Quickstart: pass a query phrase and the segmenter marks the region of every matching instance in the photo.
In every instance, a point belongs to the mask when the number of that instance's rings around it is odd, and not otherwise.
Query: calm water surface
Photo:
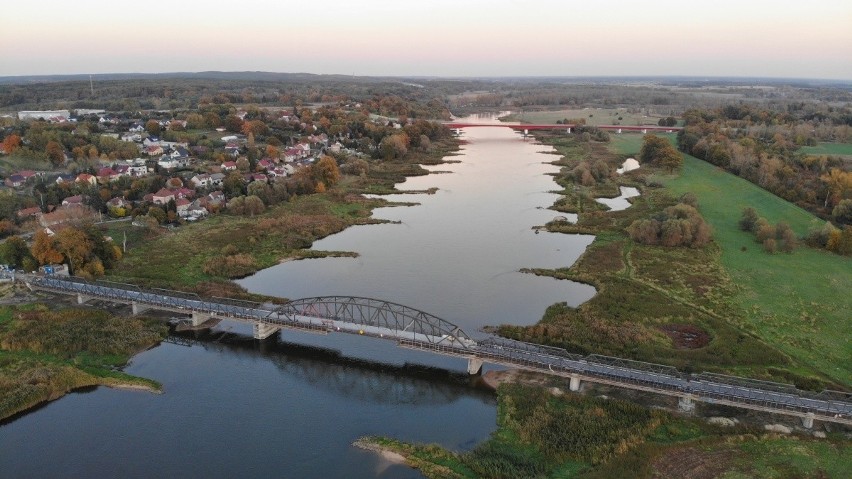
[[[409,441],[435,442],[456,450],[468,450],[485,439],[495,428],[495,397],[465,375],[465,361],[396,348],[392,343],[367,338],[287,332],[263,343],[252,341],[247,325],[224,322],[192,347],[166,343],[135,357],[126,372],[162,382],[164,395],[100,388],[70,395],[0,426],[0,468],[3,477],[160,477],[407,478],[421,475],[350,446],[363,435],[386,435]],[[556,171],[547,147],[527,142],[506,128],[481,128],[468,130],[459,163],[429,167],[447,173],[409,179],[399,189],[440,188],[436,195],[395,195],[388,199],[420,202],[420,206],[377,209],[374,216],[402,223],[355,227],[315,243],[314,249],[358,251],[360,257],[297,261],[270,268],[242,281],[251,291],[294,298],[335,294],[382,298],[428,311],[460,325],[474,336],[483,325],[536,323],[549,304],[561,301],[577,306],[595,293],[590,286],[518,273],[522,267],[558,267],[572,265],[593,237],[536,233],[531,229],[558,215],[546,209],[557,197],[547,192],[558,187],[547,174]]]
[[[463,147],[457,163],[428,167],[433,171],[450,172],[411,178],[397,187],[402,190],[440,189],[433,195],[390,195],[389,200],[420,202],[419,206],[381,208],[374,211],[374,217],[402,222],[398,224],[356,226],[316,242],[312,249],[356,251],[360,256],[356,258],[329,258],[297,261],[280,264],[239,282],[252,292],[294,298],[328,295],[364,296],[392,301],[423,310],[456,324],[473,336],[481,326],[505,324],[530,325],[540,320],[546,307],[562,300],[575,307],[596,294],[592,286],[520,273],[522,267],[569,267],[593,240],[593,236],[537,233],[531,228],[544,224],[560,214],[547,209],[558,197],[549,191],[559,188],[548,174],[558,172],[558,167],[545,164],[558,158],[549,152],[552,148],[527,141],[507,128],[469,128],[463,135],[470,142]]]

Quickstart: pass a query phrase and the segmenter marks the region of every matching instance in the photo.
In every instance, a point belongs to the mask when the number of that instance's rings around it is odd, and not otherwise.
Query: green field
[[[801,151],[808,155],[833,155],[848,156],[852,157],[852,143],[820,143],[819,145],[811,147],[802,147]]]
[[[660,117],[651,117],[645,116],[640,113],[628,113],[626,109],[613,109],[588,108],[584,109],[572,109],[549,111],[526,111],[522,113],[514,113],[505,119],[512,121],[521,121],[529,123],[542,123],[551,124],[559,120],[584,118],[587,125],[612,125],[616,124],[625,125],[656,125]]]
[[[738,230],[737,222],[744,207],[750,206],[772,223],[786,221],[800,237],[811,227],[822,225],[821,221],[809,213],[753,184],[688,155],[680,176],[660,178],[676,195],[691,191],[698,197],[701,213],[713,227],[715,241],[722,249],[721,262],[738,286],[738,292],[731,300],[744,311],[747,329],[753,329],[763,338],[793,358],[845,384],[852,384],[852,344],[848,339],[852,333],[852,322],[849,315],[852,308],[852,259],[800,246],[793,254],[766,254],[751,234]],[[623,154],[637,153],[639,144],[627,136],[617,136],[614,145]]]

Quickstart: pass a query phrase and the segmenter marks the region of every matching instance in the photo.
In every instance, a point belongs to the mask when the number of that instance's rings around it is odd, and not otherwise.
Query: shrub
[[[745,207],[742,212],[742,216],[739,222],[739,226],[741,230],[745,231],[754,232],[756,223],[759,218],[757,214],[755,209],[751,207]]]

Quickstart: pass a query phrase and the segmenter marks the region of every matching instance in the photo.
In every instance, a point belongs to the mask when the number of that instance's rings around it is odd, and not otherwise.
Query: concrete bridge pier
[[[259,340],[263,340],[271,336],[281,329],[278,327],[270,324],[262,323],[254,323],[253,328],[253,334],[254,338]]]
[[[568,127],[570,128],[567,128],[567,133],[570,134],[572,133],[572,128]]]
[[[803,426],[803,427],[807,429],[811,429],[813,426],[814,418],[814,414],[812,413],[808,413],[807,415],[802,418]]]
[[[617,134],[621,134],[622,133],[622,129],[620,128],[618,129],[617,130]]]
[[[647,129],[642,129],[642,133],[645,134],[647,134],[648,129],[647,131]]]
[[[77,296],[77,303],[78,305],[82,305],[86,303],[86,302],[95,298],[78,293]]]
[[[190,322],[193,327],[198,327],[213,317],[209,314],[201,313],[193,310]]]
[[[132,312],[133,316],[141,314],[151,308],[148,306],[134,301],[134,302],[131,303]]]
[[[695,410],[695,404],[692,396],[683,396],[679,398],[678,407],[680,411],[690,413]]]
[[[471,357],[468,361],[467,371],[471,375],[477,375],[481,374],[483,363],[481,359],[475,357]]]
[[[573,376],[573,374],[570,378],[569,386],[569,390],[573,392],[576,392],[580,390],[581,384],[580,378],[577,376]]]

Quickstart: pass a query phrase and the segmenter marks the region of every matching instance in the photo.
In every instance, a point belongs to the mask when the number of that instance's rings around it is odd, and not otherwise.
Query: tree
[[[841,200],[845,199],[847,194],[852,192],[852,172],[845,172],[839,169],[833,167],[828,174],[824,174],[820,178],[827,186],[829,191],[825,201],[825,206],[834,205],[838,204]]]
[[[64,256],[56,248],[54,239],[49,236],[44,230],[40,229],[35,233],[31,253],[40,266],[41,265],[58,264],[64,262]]]
[[[379,149],[386,160],[390,160],[404,156],[408,152],[409,140],[408,136],[403,133],[397,133],[392,135],[386,136],[380,142]]]
[[[640,149],[639,158],[640,163],[646,163],[655,164],[666,168],[671,172],[678,168],[680,168],[683,162],[683,157],[667,139],[659,137],[652,134],[644,136],[642,148]]]
[[[65,160],[65,155],[64,150],[61,144],[55,141],[51,140],[47,144],[45,148],[45,152],[50,160],[54,165],[59,166],[63,164]]]
[[[158,121],[153,119],[149,119],[145,124],[145,129],[149,135],[156,136],[160,134],[161,130],[160,125]]]
[[[852,199],[844,199],[839,202],[832,211],[832,215],[837,222],[847,224],[852,224]]]
[[[328,187],[335,185],[339,180],[340,176],[340,172],[335,159],[330,156],[323,156],[316,164],[312,165],[312,175],[316,183],[322,182]]]
[[[21,137],[13,133],[9,135],[4,139],[2,143],[2,147],[3,151],[7,154],[11,154],[15,152],[19,148],[21,144]]]
[[[25,240],[17,236],[12,236],[0,245],[0,262],[14,268],[21,268],[26,258],[30,258],[31,256],[30,251],[26,244]]]
[[[755,224],[759,217],[755,209],[751,207],[745,207],[742,212],[742,216],[739,222],[739,226],[741,230],[749,232],[755,232]]]
[[[265,208],[263,201],[257,196],[252,195],[245,197],[244,203],[244,214],[251,216],[254,216],[263,212]]]
[[[84,232],[76,228],[69,227],[61,230],[56,235],[56,242],[57,248],[67,259],[72,272],[76,274],[87,263],[92,252],[93,246],[88,237]]]

